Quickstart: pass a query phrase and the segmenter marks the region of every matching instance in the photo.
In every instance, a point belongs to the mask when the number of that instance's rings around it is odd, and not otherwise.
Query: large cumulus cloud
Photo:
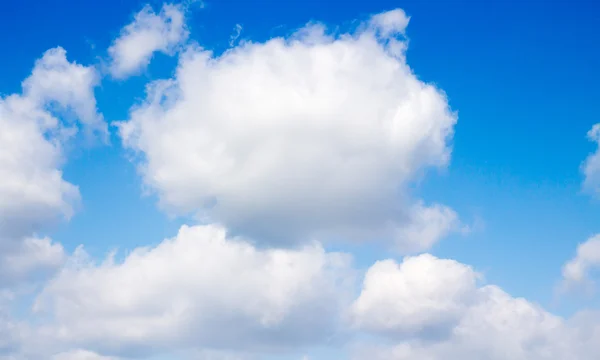
[[[36,304],[39,314],[50,314],[54,320],[42,332],[60,342],[121,355],[144,354],[178,348],[206,348],[274,351],[302,345],[324,342],[338,331],[339,315],[348,299],[352,276],[347,255],[326,252],[317,244],[294,250],[269,249],[261,250],[242,239],[228,238],[224,228],[213,226],[183,226],[175,238],[165,240],[156,247],[135,249],[121,263],[109,258],[99,265],[89,261],[81,248],[64,270],[45,287]]]
[[[132,109],[129,120],[120,124],[120,133],[125,145],[139,154],[139,168],[146,185],[158,193],[162,207],[174,214],[193,214],[205,221],[222,223],[236,233],[241,233],[264,243],[290,243],[309,237],[322,239],[349,238],[392,241],[401,248],[423,250],[457,227],[457,213],[442,205],[425,206],[409,196],[406,187],[427,169],[446,166],[450,158],[450,143],[457,118],[442,91],[418,79],[406,62],[404,55],[406,44],[402,35],[408,19],[402,10],[376,15],[348,33],[329,34],[323,25],[308,25],[287,38],[274,38],[262,43],[246,42],[218,56],[199,46],[190,45],[182,56],[174,77],[149,83],[147,99]],[[434,218],[443,227],[422,243],[402,229],[423,216]]]

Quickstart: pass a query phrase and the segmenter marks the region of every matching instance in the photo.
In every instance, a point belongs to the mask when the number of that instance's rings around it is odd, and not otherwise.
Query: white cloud
[[[337,314],[342,311],[346,282],[352,279],[346,255],[325,252],[320,246],[314,245],[295,250],[261,250],[240,239],[227,239],[224,229],[214,226],[183,226],[176,238],[166,240],[154,248],[137,248],[121,262],[116,262],[110,257],[104,263],[96,265],[87,261],[82,250],[61,273],[46,286],[36,303],[37,312],[53,315],[56,326],[49,324],[41,333],[54,338],[56,342],[111,354],[132,355],[177,348],[262,350],[266,351],[322,342],[337,330]]]
[[[53,242],[48,238],[35,238],[29,237],[18,242],[11,247],[4,248],[0,263],[0,286],[17,283],[25,279],[33,277],[38,274],[42,274],[49,270],[53,270],[58,268],[63,265],[66,258],[62,245]]]
[[[426,169],[446,166],[450,157],[450,141],[457,116],[449,109],[445,95],[432,85],[421,82],[412,72],[402,56],[390,50],[388,40],[401,41],[395,38],[382,39],[373,24],[369,23],[357,32],[333,37],[325,35],[321,25],[309,26],[287,39],[275,38],[263,43],[245,43],[217,57],[202,49],[190,48],[182,54],[175,78],[150,83],[146,101],[133,109],[129,121],[119,124],[124,145],[141,154],[140,170],[146,184],[157,192],[163,207],[176,214],[195,213],[209,222],[222,223],[233,231],[267,242],[288,243],[304,238],[359,237],[363,239],[391,239],[403,245],[402,235],[419,233],[410,228],[403,232],[397,230],[410,224],[413,209],[423,210],[407,195],[406,186]],[[375,23],[398,32],[402,26],[396,23],[399,12],[380,14]],[[414,237],[409,239],[410,247],[426,248],[445,231],[426,233],[422,244],[414,244]],[[443,210],[437,218],[452,217],[450,211]],[[444,208],[437,206],[427,213],[438,212]]]
[[[242,27],[240,24],[236,24],[233,31],[232,35],[230,37],[229,43],[230,47],[233,47],[240,36],[241,35]]]
[[[55,355],[50,359],[55,360],[117,360],[117,358],[104,356],[100,355],[96,353],[84,350],[79,349],[77,350],[73,350],[66,352],[60,353]]]
[[[84,348],[103,354],[142,357],[180,351],[199,359],[258,359],[271,352],[290,355],[289,350],[313,343],[339,347],[339,342],[329,343],[327,339],[339,337],[345,318],[355,335],[372,334],[381,341],[366,342],[358,335],[352,359],[431,360],[455,360],[475,358],[485,360],[593,360],[600,348],[600,315],[592,312],[580,313],[567,321],[522,298],[514,298],[496,286],[480,284],[481,276],[470,267],[452,260],[440,259],[428,254],[405,258],[400,264],[390,260],[379,261],[367,271],[360,294],[352,304],[347,297],[352,278],[346,255],[324,252],[317,244],[296,250],[260,250],[241,239],[227,238],[223,229],[216,226],[183,227],[176,237],[151,248],[138,248],[119,263],[110,257],[101,264],[92,264],[81,249],[71,260],[71,264],[48,285],[37,301],[38,315],[50,315],[53,320],[35,331],[35,338],[42,339],[52,347]]]
[[[154,246],[137,248],[119,261],[115,253],[98,264],[80,247],[35,300],[35,320],[14,320],[0,305],[0,358],[7,353],[10,359],[103,360],[177,352],[191,354],[194,359],[249,359],[298,349],[298,359],[310,345],[337,346],[350,331],[378,339],[356,353],[356,359],[427,360],[593,360],[600,351],[600,313],[581,313],[566,321],[529,301],[511,296],[496,286],[481,284],[479,274],[469,266],[427,254],[377,262],[366,272],[361,293],[354,299],[354,274],[348,254],[326,252],[317,242],[302,247],[264,248],[265,243],[344,237],[391,240],[403,252],[425,251],[450,231],[462,230],[457,213],[448,207],[411,198],[405,188],[426,169],[446,166],[450,157],[450,143],[456,118],[441,90],[419,81],[405,62],[402,36],[409,21],[403,10],[374,15],[355,33],[329,37],[321,25],[305,27],[288,39],[273,39],[265,43],[245,43],[218,57],[203,49],[191,47],[182,55],[175,78],[151,83],[147,101],[132,110],[130,120],[119,125],[124,144],[141,154],[140,169],[146,184],[156,190],[165,209],[178,214],[193,213],[222,225],[183,226],[177,235]],[[0,299],[8,293],[3,287],[65,263],[63,246],[35,233],[60,217],[70,218],[80,197],[77,187],[62,178],[63,144],[79,128],[106,135],[106,125],[97,111],[93,90],[98,81],[95,69],[68,62],[63,48],[48,50],[23,84],[23,94],[0,98]],[[156,50],[169,53],[188,36],[180,7],[166,4],[158,15],[146,6],[110,48],[113,76],[125,77],[145,67]],[[600,239],[597,235],[578,247],[577,255],[562,270],[566,282],[581,283],[600,262]],[[595,153],[583,164],[587,182],[593,183],[600,166]],[[600,124],[587,135],[600,142]],[[225,227],[248,237],[227,235]]]
[[[432,332],[437,333],[444,330],[439,327],[451,327],[461,318],[468,307],[475,300],[477,275],[471,268],[455,261],[438,259],[427,253],[416,257],[407,257],[400,265],[391,260],[378,262],[369,269],[365,277],[362,293],[352,306],[352,313],[356,326],[369,331],[383,333],[411,335],[423,332]]]
[[[41,59],[37,60],[31,75],[23,83],[23,95],[32,100],[39,106],[58,105],[64,111],[71,111],[77,120],[86,125],[86,130],[98,132],[102,135],[106,135],[107,129],[102,117],[97,111],[94,89],[99,83],[99,76],[94,67],[87,67],[67,60],[65,49],[58,47],[46,51]]]
[[[600,123],[594,125],[587,135],[590,141],[597,143],[598,147],[595,152],[588,157],[585,161],[582,166],[582,170],[585,177],[583,185],[585,189],[594,193],[600,194]]]
[[[400,266],[392,261],[379,262],[370,269],[366,277],[362,293],[353,306],[355,321],[362,329],[384,335],[388,341],[396,344],[391,346],[363,343],[355,353],[355,359],[428,360],[448,360],[471,359],[494,360],[539,360],[594,359],[599,349],[600,325],[591,314],[576,316],[568,321],[547,312],[540,307],[524,299],[512,297],[494,285],[477,286],[478,275],[469,267],[451,260],[438,259],[430,255],[422,255],[418,257],[406,258]]]
[[[480,284],[481,276],[469,266],[427,254],[406,258],[399,264],[391,260],[378,261],[366,273],[361,293],[351,305],[344,292],[352,286],[335,283],[351,278],[346,255],[326,253],[316,245],[297,250],[260,250],[241,239],[226,238],[223,229],[215,226],[182,227],[178,236],[152,248],[136,249],[121,262],[116,262],[110,257],[102,264],[91,264],[82,253],[72,259],[73,263],[52,281],[38,300],[39,309],[53,314],[55,323],[36,333],[62,346],[87,348],[103,354],[142,356],[172,351],[196,350],[194,359],[243,359],[263,356],[272,351],[290,350],[294,346],[323,343],[341,330],[342,319],[348,319],[356,336],[364,332],[383,337],[382,341],[358,343],[352,359],[431,360],[455,360],[475,358],[485,360],[565,360],[574,358],[589,360],[599,351],[600,330],[599,313],[580,313],[567,321],[522,298],[514,298],[496,286]],[[343,304],[348,304],[349,318],[344,317]]]
[[[0,276],[2,285],[22,279],[28,273],[61,264],[62,248],[48,239],[37,239],[31,236],[59,218],[70,218],[79,200],[79,192],[77,187],[63,179],[61,168],[63,161],[63,144],[81,128],[89,134],[96,133],[103,137],[106,133],[106,124],[96,110],[96,103],[93,92],[98,80],[95,69],[67,61],[65,49],[55,48],[47,51],[36,63],[31,75],[23,81],[23,94],[13,94],[0,99]]]
[[[394,36],[400,34],[404,34],[407,27],[409,23],[410,19],[402,9],[397,9],[387,12],[378,14],[373,16],[370,21],[370,25],[374,27],[381,35],[382,37],[386,37]]]
[[[207,350],[201,350],[192,352],[188,358],[196,360],[255,360],[257,356],[252,356],[246,353],[233,352],[229,351],[223,351]]]
[[[2,359],[2,355],[8,353],[12,353],[18,347],[19,341],[18,329],[18,325],[4,313],[0,311],[0,359]]]
[[[466,231],[469,229],[461,224],[457,213],[449,207],[437,204],[427,207],[420,202],[413,206],[409,212],[410,217],[407,223],[399,226],[396,231],[395,237],[398,239],[397,244],[398,250],[406,253],[423,251],[430,248],[441,239],[453,231]]]
[[[589,272],[600,267],[600,234],[590,238],[585,242],[578,245],[577,249],[576,256],[565,264],[562,270],[564,290],[572,289],[581,287],[588,288],[592,284],[589,278]]]
[[[189,33],[185,25],[185,17],[182,7],[178,5],[165,4],[157,15],[148,4],[140,12],[136,14],[133,22],[123,28],[120,35],[114,42],[108,50],[111,59],[110,70],[112,75],[117,78],[124,78],[139,72],[148,65],[155,52],[162,52],[168,54],[172,54],[178,45],[187,39]]]

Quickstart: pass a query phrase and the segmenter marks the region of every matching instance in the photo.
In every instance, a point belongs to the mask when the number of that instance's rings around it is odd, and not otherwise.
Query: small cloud
[[[185,8],[180,5],[165,4],[157,15],[150,6],[145,6],[140,12],[136,14],[133,22],[123,28],[120,35],[109,48],[108,52],[111,58],[110,71],[114,78],[125,78],[139,72],[148,65],[154,53],[158,51],[167,54],[173,54],[178,45],[187,39],[189,32],[185,24]]]
[[[236,24],[234,28],[233,33],[230,37],[229,43],[230,47],[233,47],[240,36],[241,35],[242,27],[240,24]]]
[[[590,272],[600,267],[600,233],[590,238],[586,241],[578,245],[577,249],[576,256],[566,263],[562,269],[562,282],[559,289],[563,292],[579,289],[587,291],[591,291],[594,285],[593,281],[590,277]]]
[[[591,130],[587,134],[587,136],[590,141],[595,142],[598,146],[595,152],[589,155],[582,165],[582,171],[585,177],[583,185],[584,190],[593,194],[600,195],[600,123],[593,125]]]

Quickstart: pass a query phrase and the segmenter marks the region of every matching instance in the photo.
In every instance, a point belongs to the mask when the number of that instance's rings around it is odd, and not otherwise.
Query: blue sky
[[[484,274],[486,284],[495,284],[514,297],[522,297],[565,319],[584,309],[597,310],[598,297],[556,291],[564,277],[563,266],[576,256],[577,246],[600,232],[600,189],[583,189],[582,162],[596,150],[596,145],[585,137],[595,123],[600,123],[598,49],[600,34],[599,5],[591,1],[483,1],[411,1],[331,2],[267,1],[255,2],[224,0],[190,3],[184,11],[189,37],[168,54],[158,51],[140,71],[120,79],[110,74],[115,61],[106,50],[123,34],[122,30],[147,3],[158,13],[163,2],[123,0],[98,3],[61,0],[52,2],[15,2],[4,4],[0,24],[4,54],[0,59],[0,94],[21,93],[21,85],[44,52],[59,45],[67,51],[67,59],[97,70],[100,80],[94,91],[98,111],[109,124],[120,121],[132,122],[131,106],[143,104],[146,86],[154,80],[172,77],[184,47],[194,42],[220,56],[227,49],[237,23],[242,29],[234,48],[245,40],[260,44],[274,37],[287,37],[309,22],[319,22],[341,34],[352,33],[358,24],[367,24],[372,15],[400,7],[411,18],[406,31],[406,62],[418,80],[444,91],[449,107],[458,115],[453,137],[447,143],[453,150],[447,166],[424,166],[423,173],[411,179],[405,194],[409,202],[423,200],[425,204],[442,204],[454,210],[468,231],[447,231],[429,248],[416,252],[429,252],[439,259],[453,259]],[[91,258],[101,262],[109,252],[119,248],[118,260],[137,247],[154,246],[177,235],[179,227],[199,223],[188,211],[170,213],[157,204],[175,191],[170,183],[143,184],[146,179],[135,167],[149,160],[141,160],[131,151],[156,154],[160,149],[147,145],[125,147],[116,126],[109,126],[109,144],[77,138],[65,145],[64,180],[79,187],[82,203],[70,220],[54,222],[33,232],[48,235],[63,246],[67,263],[81,243]],[[332,242],[319,238],[326,250],[351,253],[359,277],[377,261],[390,258],[402,264],[405,253],[394,251],[385,242],[353,241]],[[311,345],[281,353],[252,349],[251,356],[322,359],[346,356],[355,348],[352,344],[332,345],[316,351]],[[243,210],[233,208],[213,216],[224,226],[238,229],[241,236],[256,237],[265,218],[252,218],[257,230],[245,225]],[[89,346],[95,353],[113,356],[136,355],[137,343],[106,349],[87,339],[67,343],[62,351]],[[33,300],[47,288],[52,297],[56,288],[35,281],[32,291],[13,287],[6,290]],[[366,321],[363,329],[351,337],[361,339],[384,333],[382,344],[390,340],[389,333]],[[28,322],[40,315],[27,315],[27,308],[10,305],[19,309],[19,321]],[[62,263],[45,281],[60,283]],[[436,355],[412,343],[414,356]],[[600,263],[592,254],[584,262],[591,270]],[[266,207],[255,210],[257,214],[280,212]],[[184,345],[168,345],[166,353],[183,349]],[[252,238],[259,248],[273,244]],[[219,198],[223,203],[239,195],[234,193]],[[150,128],[140,119],[140,134]],[[411,359],[400,355],[388,353],[387,358]],[[176,170],[157,161],[156,168]],[[245,349],[233,349],[243,359]],[[473,353],[450,350],[456,356]],[[284,326],[274,334],[287,334]],[[200,186],[184,180],[175,183]],[[362,315],[377,318],[374,312]],[[264,348],[277,347],[269,342]]]

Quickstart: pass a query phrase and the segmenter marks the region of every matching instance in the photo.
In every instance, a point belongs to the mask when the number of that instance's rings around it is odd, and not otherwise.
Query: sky
[[[591,359],[600,349],[600,306],[596,283],[600,263],[600,131],[598,45],[600,38],[600,5],[590,1],[416,1],[326,2],[217,0],[174,2],[123,0],[98,3],[61,0],[6,3],[0,13],[0,42],[5,50],[0,58],[0,359],[103,360],[113,359],[252,360],[256,359],[533,360]]]

